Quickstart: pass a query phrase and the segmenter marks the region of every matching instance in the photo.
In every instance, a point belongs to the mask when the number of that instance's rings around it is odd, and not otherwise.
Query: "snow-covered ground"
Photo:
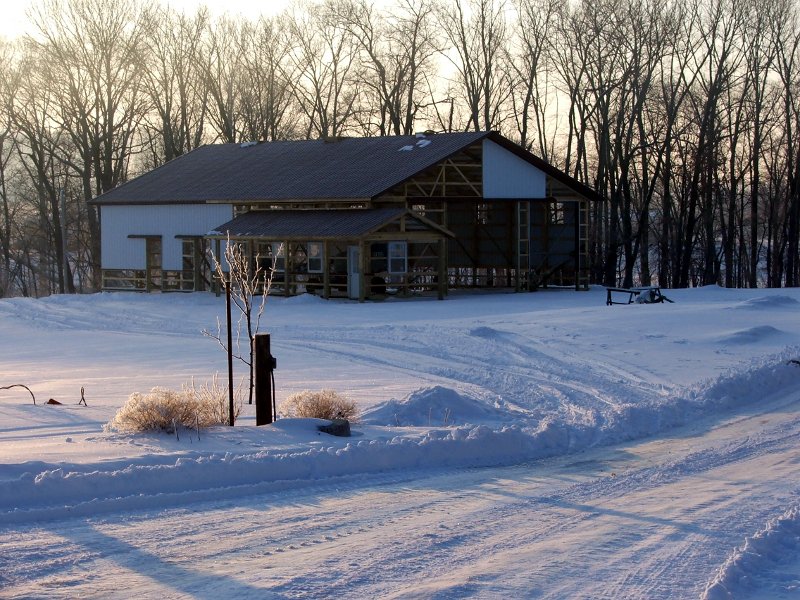
[[[800,364],[800,290],[726,290],[714,287],[666,292],[675,304],[605,306],[605,292],[544,291],[533,294],[454,294],[444,301],[417,299],[362,304],[306,297],[269,299],[265,321],[277,362],[278,401],[302,389],[334,388],[357,402],[364,414],[350,439],[319,434],[312,420],[283,419],[271,426],[255,428],[253,407],[245,405],[238,426],[178,434],[123,435],[103,429],[132,392],[202,382],[225,370],[225,353],[200,330],[215,329],[225,301],[212,295],[99,294],[91,296],[0,300],[0,387],[23,382],[36,393],[37,406],[22,388],[0,391],[0,597],[348,598],[800,598]],[[83,385],[88,406],[77,405]],[[65,404],[42,405],[49,397]]]

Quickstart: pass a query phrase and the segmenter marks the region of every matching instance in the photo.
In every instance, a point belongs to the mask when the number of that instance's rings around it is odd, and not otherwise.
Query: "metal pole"
[[[231,283],[229,274],[228,280],[225,284],[226,292],[227,333],[228,382],[229,410],[229,425],[234,426],[234,405],[233,382],[233,366],[232,343],[232,328],[231,305]]]

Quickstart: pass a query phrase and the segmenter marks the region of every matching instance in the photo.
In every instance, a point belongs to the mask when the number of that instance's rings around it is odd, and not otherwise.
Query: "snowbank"
[[[753,578],[770,567],[796,555],[800,550],[800,507],[792,507],[781,515],[769,521],[764,528],[745,540],[744,545],[736,549],[719,570],[715,577],[707,586],[701,597],[702,600],[729,600],[733,598],[744,597],[749,589]]]
[[[552,418],[493,428],[487,423],[426,429],[416,428],[363,426],[359,437],[344,440],[317,433],[318,420],[291,419],[257,430],[267,442],[270,428],[289,435],[296,441],[295,448],[212,453],[182,456],[169,463],[146,456],[126,466],[97,464],[93,470],[65,465],[49,467],[40,463],[29,463],[30,468],[0,481],[0,524],[63,517],[65,511],[72,515],[94,514],[108,510],[131,509],[181,502],[190,493],[194,499],[222,497],[337,477],[388,471],[508,464],[578,451],[586,448],[649,435],[745,404],[800,386],[797,367],[786,363],[799,352],[793,348],[775,357],[755,361],[748,369],[730,372],[685,394],[622,406],[606,415],[596,414],[588,420],[585,415],[572,422]],[[368,414],[371,423],[397,418],[413,424],[430,423],[435,410],[438,419],[448,410],[477,419],[495,418],[502,413],[450,389],[438,386],[417,391],[401,402],[392,401]],[[216,428],[203,436],[230,435],[230,428]]]
[[[748,309],[765,310],[769,311],[777,309],[788,308],[797,308],[799,303],[796,299],[786,295],[778,294],[766,296],[758,296],[741,302],[734,306],[735,309]]]
[[[95,515],[106,510],[122,510],[160,506],[183,500],[191,493],[193,500],[241,495],[243,486],[250,488],[247,493],[276,489],[269,483],[296,484],[305,481],[390,470],[456,466],[481,466],[499,464],[531,455],[532,439],[518,428],[510,427],[495,431],[483,425],[477,427],[427,431],[418,439],[402,436],[345,442],[343,447],[319,444],[303,450],[278,452],[268,450],[249,454],[204,455],[192,458],[179,458],[172,464],[138,464],[119,469],[82,472],[61,468],[25,473],[16,479],[0,483],[0,524],[62,517],[67,513],[74,516]],[[316,431],[317,420],[293,420],[292,429],[298,431],[298,421],[306,421],[308,425],[300,430],[308,434]]]
[[[282,555],[286,571],[269,571],[283,596],[331,589],[308,587],[324,573],[349,572],[356,563],[356,596],[375,597],[434,559],[424,579],[462,567],[452,580],[435,582],[441,595],[528,596],[555,584],[548,597],[586,596],[603,580],[602,596],[657,597],[741,593],[749,580],[780,569],[796,582],[792,564],[773,566],[776,550],[798,555],[795,508],[753,537],[746,536],[788,506],[796,506],[796,440],[800,347],[786,347],[800,339],[800,290],[729,290],[713,286],[667,292],[675,304],[606,306],[602,287],[583,292],[543,290],[535,294],[454,294],[444,302],[397,298],[369,304],[307,297],[269,299],[264,328],[273,334],[278,400],[303,389],[335,389],[357,402],[365,416],[350,439],[320,434],[313,419],[286,419],[256,428],[253,406],[245,405],[237,426],[168,434],[117,434],[102,430],[132,392],[205,381],[227,364],[216,343],[200,335],[224,316],[224,300],[211,294],[54,296],[43,300],[0,299],[0,384],[30,383],[38,398],[63,400],[62,406],[33,406],[26,394],[0,393],[0,523],[5,551],[0,583],[12,582],[10,593],[23,596],[103,594],[87,573],[101,573],[114,589],[141,589],[149,596],[197,593],[213,581],[197,577],[226,563],[233,569],[215,583],[244,597],[264,597],[263,577]],[[642,437],[647,441],[543,463],[530,462]],[[352,545],[367,562],[342,553],[340,536],[356,532],[370,539]],[[238,587],[241,560],[255,561],[253,587]],[[177,518],[191,542],[161,543]],[[516,464],[487,486],[496,473],[451,468]],[[284,533],[265,541],[256,520],[282,525]],[[707,579],[744,538],[745,544],[709,584]],[[400,530],[408,555],[385,541]],[[229,512],[239,512],[241,529],[226,529]],[[404,507],[380,506],[388,496],[405,498]],[[203,547],[215,549],[213,559],[197,561]],[[450,531],[430,529],[446,515]],[[84,385],[89,406],[75,406]],[[198,587],[169,587],[177,577]],[[156,583],[141,580],[165,567]],[[141,535],[137,524],[152,527],[153,536]],[[399,524],[412,517],[411,537]],[[688,423],[691,428],[650,439]],[[225,532],[212,525],[219,517],[226,521]],[[364,519],[380,526],[362,531]],[[365,503],[368,515],[350,510]],[[373,547],[383,557],[372,563]]]
[[[389,426],[445,426],[492,422],[507,422],[513,420],[513,414],[471,396],[443,386],[436,386],[428,388],[420,388],[402,400],[392,399],[364,413],[362,420],[366,423]]]
[[[606,307],[602,288],[576,293],[457,295],[445,301],[400,301],[389,303],[326,302],[314,296],[269,299],[268,318],[278,365],[279,395],[310,388],[333,388],[356,400],[364,410],[364,422],[353,427],[357,436],[347,441],[320,436],[311,423],[280,423],[268,428],[255,428],[247,414],[237,427],[210,430],[194,443],[163,436],[121,436],[102,433],[102,428],[131,392],[159,385],[176,389],[193,377],[200,381],[224,364],[224,355],[199,330],[214,326],[225,302],[211,294],[157,295],[103,294],[0,301],[0,380],[38,381],[37,395],[76,402],[79,388],[86,385],[89,408],[21,406],[18,397],[3,396],[0,405],[0,522],[54,517],[60,513],[101,510],[100,505],[159,503],[153,498],[186,494],[215,496],[365,473],[520,462],[648,436],[741,406],[757,406],[772,396],[800,388],[800,369],[788,361],[800,357],[800,348],[785,346],[800,333],[796,307],[800,293],[712,289],[671,291],[675,304]]]

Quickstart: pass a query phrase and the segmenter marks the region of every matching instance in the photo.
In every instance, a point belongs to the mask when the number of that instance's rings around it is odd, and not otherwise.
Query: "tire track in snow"
[[[569,414],[569,409],[588,416],[588,422],[621,405],[663,395],[663,386],[644,384],[634,375],[603,363],[587,364],[576,359],[570,362],[543,351],[541,344],[531,346],[532,342],[516,334],[483,328],[478,334],[434,328],[403,328],[401,334],[394,328],[385,335],[374,334],[377,341],[369,343],[370,337],[347,329],[325,331],[327,337],[320,339],[317,335],[289,344],[337,357],[345,356],[354,361],[415,374],[423,373],[450,381],[456,389],[472,386],[482,391],[482,395],[509,403],[538,420],[549,414]],[[455,339],[451,347],[442,347],[441,339]]]
[[[724,557],[731,538],[738,539],[783,499],[766,494],[769,477],[784,478],[798,472],[800,416],[774,425],[762,424],[748,437],[721,440],[690,439],[677,432],[675,439],[659,441],[659,450],[673,454],[637,457],[635,444],[505,468],[424,471],[335,479],[300,489],[274,489],[267,493],[195,500],[185,508],[158,507],[128,514],[123,522],[112,515],[3,530],[0,556],[13,556],[15,549],[61,539],[69,542],[54,547],[52,559],[64,572],[37,573],[26,580],[20,571],[10,574],[9,589],[45,590],[52,581],[70,581],[69,596],[91,597],[106,588],[104,578],[81,583],[78,573],[97,570],[105,560],[129,562],[127,556],[109,556],[102,544],[159,562],[185,572],[213,570],[221,581],[233,576],[247,584],[242,564],[263,587],[262,594],[276,593],[285,598],[332,596],[355,597],[389,597],[393,595],[495,598],[523,589],[536,590],[536,597],[659,598],[685,597],[701,585]],[[765,478],[762,487],[714,486],[731,473],[755,473]],[[695,489],[696,501],[668,502],[685,487],[711,486],[709,490]],[[138,580],[137,594],[152,595],[159,593],[160,580]],[[757,415],[732,421],[738,428],[764,420]],[[69,566],[67,554],[80,557],[81,565]],[[303,524],[313,519],[314,529]]]

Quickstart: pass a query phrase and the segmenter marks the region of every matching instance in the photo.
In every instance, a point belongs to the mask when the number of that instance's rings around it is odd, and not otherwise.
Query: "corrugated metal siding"
[[[504,149],[486,138],[483,142],[483,188],[484,198],[544,198],[546,194],[546,180],[545,173],[529,163]]]
[[[145,243],[143,239],[130,239],[128,235],[158,235],[162,236],[163,269],[168,270],[178,270],[182,268],[182,241],[175,236],[182,235],[203,235],[221,223],[232,218],[232,209],[231,205],[213,205],[188,205],[112,206],[102,206],[101,211],[101,260],[103,269],[145,269]]]

